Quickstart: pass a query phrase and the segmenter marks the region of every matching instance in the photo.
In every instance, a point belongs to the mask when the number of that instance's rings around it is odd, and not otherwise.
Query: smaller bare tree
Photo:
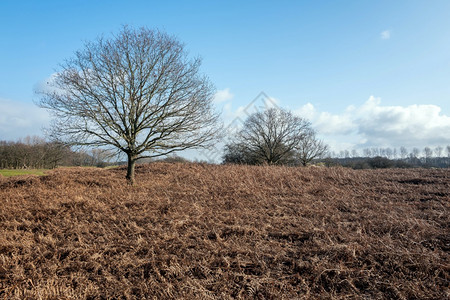
[[[385,150],[385,154],[388,159],[392,159],[393,157],[393,152],[395,152],[391,149],[393,148],[387,147]]]
[[[419,154],[420,154],[420,150],[416,147],[415,146],[412,150],[411,155],[412,158],[418,158]]]
[[[373,147],[371,151],[373,156],[376,157],[376,156],[380,156],[380,148]]]
[[[252,155],[252,160],[256,163],[279,164],[285,164],[292,156],[293,151],[298,147],[301,142],[306,136],[310,127],[310,123],[302,118],[294,115],[290,112],[279,108],[271,108],[260,112],[257,112],[249,116],[240,132],[237,135],[234,144],[243,151]]]
[[[400,148],[400,156],[402,159],[406,159],[408,155],[408,151],[406,147],[402,146]]]
[[[328,146],[321,141],[322,140],[317,139],[314,130],[309,130],[305,136],[300,142],[296,149],[296,157],[301,164],[305,166],[313,160],[317,158],[322,158],[326,154],[328,150]]]
[[[434,149],[434,151],[437,158],[438,156],[438,158],[442,156],[443,148],[442,146],[439,146]]]
[[[433,152],[431,148],[429,147],[425,147],[423,151],[424,152],[425,160],[426,163],[430,163],[429,162],[433,154]]]
[[[300,162],[305,165],[315,158],[319,157],[325,153],[328,148],[321,141],[317,140],[309,122],[302,118],[294,115],[289,111],[278,108],[271,108],[264,111],[254,113],[245,121],[243,127],[236,135],[234,141],[225,146],[224,163],[231,163],[256,164],[287,164],[294,165]]]
[[[364,157],[371,157],[372,155],[372,150],[369,148],[365,148],[364,150],[363,148],[363,153]]]

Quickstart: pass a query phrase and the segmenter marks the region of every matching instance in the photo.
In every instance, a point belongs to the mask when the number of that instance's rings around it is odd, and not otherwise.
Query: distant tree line
[[[42,138],[34,136],[15,141],[0,141],[0,169],[50,169],[59,166],[95,166],[102,167],[107,165],[108,154],[99,149],[95,149],[88,151],[83,150],[75,151],[69,147],[57,142],[49,142]]]
[[[446,168],[450,167],[450,145],[446,146],[447,147],[438,146],[434,148],[430,147],[424,147],[421,151],[419,148],[415,147],[410,150],[403,146],[398,149],[389,147],[385,148],[366,148],[359,152],[355,150],[350,151],[346,150],[341,151],[338,153],[330,151],[328,159],[321,160],[327,165],[341,165],[355,169],[378,168],[397,168],[420,167],[425,167]]]

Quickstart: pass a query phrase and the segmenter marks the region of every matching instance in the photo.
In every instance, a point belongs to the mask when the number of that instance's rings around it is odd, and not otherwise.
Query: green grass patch
[[[48,171],[45,169],[0,169],[0,174],[5,177],[19,176],[22,175],[36,175],[40,176],[45,175],[45,171]]]
[[[105,169],[112,169],[120,167],[119,165],[110,165],[112,166],[107,166],[103,168]]]

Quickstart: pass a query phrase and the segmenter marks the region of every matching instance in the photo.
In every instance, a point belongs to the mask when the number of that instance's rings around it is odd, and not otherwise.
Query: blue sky
[[[162,29],[184,42],[191,55],[203,57],[202,71],[208,75],[219,91],[216,101],[226,123],[232,121],[262,90],[278,104],[310,119],[322,138],[336,150],[370,147],[424,147],[450,144],[450,1],[183,1],[18,1],[2,0],[0,6],[0,140],[18,138],[33,134],[40,134],[40,128],[48,123],[48,115],[33,105],[35,97],[33,90],[53,74],[61,62],[83,46],[83,41],[92,40],[99,35],[118,31],[125,24]]]

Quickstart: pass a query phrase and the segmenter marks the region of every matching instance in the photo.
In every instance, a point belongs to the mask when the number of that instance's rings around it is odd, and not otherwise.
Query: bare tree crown
[[[234,141],[226,146],[225,151],[224,161],[235,163],[258,164],[264,163],[271,164],[296,164],[300,161],[304,166],[313,159],[322,155],[327,149],[326,145],[316,139],[314,131],[311,128],[310,122],[285,110],[277,108],[271,108],[266,110],[255,113],[249,116],[242,128],[235,137]]]
[[[129,162],[144,157],[154,157],[190,148],[206,146],[213,141],[218,131],[217,121],[218,117],[212,106],[214,89],[208,78],[200,74],[199,69],[201,63],[200,59],[189,59],[183,45],[174,38],[162,32],[142,28],[137,30],[124,27],[120,33],[109,38],[102,37],[89,43],[61,66],[61,71],[57,73],[49,88],[41,91],[40,106],[49,109],[56,117],[52,132],[53,136],[73,145],[108,146],[128,154]]]

